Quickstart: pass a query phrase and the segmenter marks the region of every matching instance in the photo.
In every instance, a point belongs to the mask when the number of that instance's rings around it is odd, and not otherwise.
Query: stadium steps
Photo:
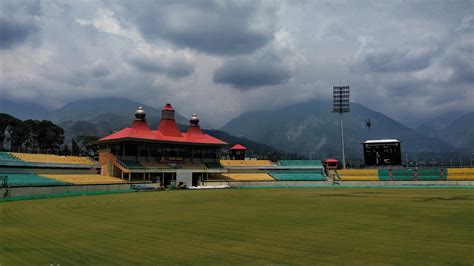
[[[272,171],[268,173],[276,180],[281,181],[325,181],[328,179],[321,173],[312,173],[308,172],[300,173],[294,173],[276,171]]]
[[[447,174],[447,180],[464,180],[469,181],[474,180],[474,168],[448,168],[447,170],[446,168]]]
[[[121,160],[117,161],[124,167],[128,169],[144,169],[145,167],[137,161]]]
[[[44,177],[62,182],[68,183],[76,185],[81,185],[112,184],[117,184],[128,183],[121,179],[113,177],[108,176],[104,176],[96,174],[41,174],[42,177]]]
[[[222,165],[220,163],[216,162],[211,162],[213,163],[206,163],[207,168],[212,169],[222,169]]]
[[[322,164],[320,160],[281,160],[277,163],[281,166],[290,167],[304,167],[319,168],[323,168]]]
[[[233,181],[274,181],[274,179],[269,175],[265,173],[258,174],[252,173],[241,173],[237,174],[222,174],[222,176]]]
[[[168,169],[171,167],[167,164],[161,163],[153,161],[144,161],[140,160],[139,162],[142,166],[146,168],[161,169]]]
[[[15,173],[13,174],[9,173],[7,174],[0,174],[0,176],[7,176],[8,178],[8,182],[7,184],[11,187],[18,187],[39,186],[51,186],[70,185],[70,183],[57,180],[37,175],[38,174],[26,173]]]
[[[20,160],[25,162],[42,163],[66,164],[76,165],[74,164],[83,165],[93,165],[97,163],[86,157],[74,156],[62,156],[50,154],[40,154],[18,153],[10,153],[14,156]]]
[[[268,160],[221,160],[220,163],[222,166],[227,167],[264,167],[273,166],[272,162]]]
[[[379,181],[378,171],[375,169],[342,169],[337,171],[337,175],[339,176],[339,180],[346,181]]]
[[[0,152],[0,161],[20,161],[20,160],[8,152]]]

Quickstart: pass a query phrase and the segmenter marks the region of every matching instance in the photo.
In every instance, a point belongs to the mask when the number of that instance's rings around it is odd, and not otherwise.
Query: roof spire
[[[136,120],[138,120],[145,121],[146,119],[146,113],[142,106],[141,106],[136,110],[135,115]]]
[[[190,121],[190,126],[199,126],[199,119],[197,115],[195,114],[194,113],[189,121]]]

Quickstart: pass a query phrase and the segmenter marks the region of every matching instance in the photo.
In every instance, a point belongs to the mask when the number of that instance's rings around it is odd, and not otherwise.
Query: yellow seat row
[[[38,154],[18,153],[10,153],[14,156],[23,161],[30,162],[56,163],[69,164],[94,164],[96,163],[87,157],[71,156],[63,156],[48,154]]]
[[[337,171],[338,174],[340,178],[340,180],[347,181],[378,181],[379,179],[378,174],[378,170],[374,169],[342,169]]]
[[[448,168],[447,170],[448,174],[447,176],[448,180],[474,180],[474,168]]]
[[[114,184],[127,183],[123,180],[118,178],[108,176],[104,176],[96,174],[42,174],[40,175],[52,179],[58,180],[63,182],[75,184],[79,185],[90,184]]]
[[[378,170],[376,169],[342,169],[336,171],[340,174],[338,175],[355,175],[360,176],[364,175],[373,176],[373,175],[378,176]]]
[[[263,174],[223,174],[222,176],[229,179],[237,181],[272,181],[274,180],[270,175],[262,173]]]
[[[221,160],[220,162],[222,166],[227,167],[225,166],[232,167],[249,167],[268,166],[272,166],[273,164],[268,160]]]
[[[359,175],[361,176],[353,175],[346,175],[344,176],[340,176],[340,180],[347,181],[379,181],[379,180],[378,176],[367,176]]]

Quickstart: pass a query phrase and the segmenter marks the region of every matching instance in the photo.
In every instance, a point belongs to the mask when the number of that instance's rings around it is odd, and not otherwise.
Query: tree
[[[77,143],[73,137],[72,142],[72,155],[79,155],[80,153],[80,148],[78,144]]]
[[[82,150],[86,151],[89,156],[93,156],[97,154],[97,146],[94,142],[98,140],[100,138],[94,135],[81,135],[76,138],[79,145],[81,149]]]
[[[15,150],[19,151],[23,150],[24,145],[28,139],[30,135],[30,129],[28,125],[20,120],[19,120],[13,128],[13,130],[11,134],[11,150]]]
[[[27,119],[29,120],[23,121],[23,124],[29,129],[29,133],[27,138],[24,143],[24,146],[27,151],[36,150],[38,149],[38,139],[37,137],[38,133],[39,121],[35,120]]]
[[[44,120],[39,122],[37,129],[37,142],[39,145],[40,150],[49,151],[58,150],[60,146],[64,143],[64,130],[60,127],[52,123],[51,121]]]
[[[4,142],[6,135],[6,131],[10,124],[15,118],[12,116],[8,114],[4,113],[0,113],[0,150],[4,150]]]
[[[71,155],[71,152],[67,144],[64,144],[62,152],[62,155]]]

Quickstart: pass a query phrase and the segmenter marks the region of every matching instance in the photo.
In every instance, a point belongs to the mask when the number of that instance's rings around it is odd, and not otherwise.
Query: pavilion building
[[[189,186],[195,185],[203,178],[208,178],[213,175],[220,175],[222,169],[219,163],[223,147],[228,143],[204,133],[199,126],[199,118],[194,114],[191,118],[186,132],[181,132],[175,120],[175,111],[169,102],[163,108],[160,122],[156,130],[151,129],[147,123],[145,110],[140,106],[135,113],[135,118],[132,123],[131,127],[120,130],[97,141],[99,148],[99,159],[102,175],[119,177],[123,179],[142,181],[143,180],[160,182],[166,186],[173,182]]]

